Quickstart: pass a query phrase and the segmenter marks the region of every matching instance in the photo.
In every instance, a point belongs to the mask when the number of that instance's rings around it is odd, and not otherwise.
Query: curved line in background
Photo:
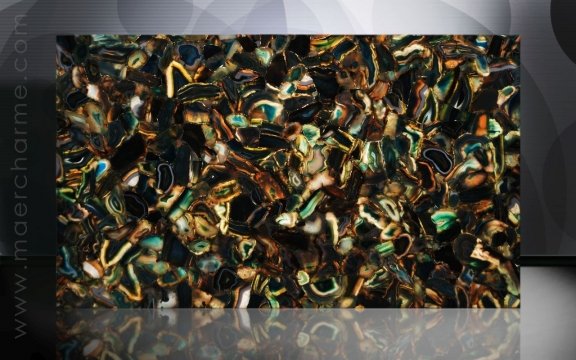
[[[521,217],[521,223],[531,223],[529,233],[526,226],[521,226],[521,255],[540,255],[548,253],[546,246],[549,243],[544,241],[546,232],[546,225],[544,221],[540,221],[544,218],[543,211],[543,207],[539,199],[537,188],[530,170],[525,161],[521,160]],[[525,193],[532,194],[536,194],[533,201],[537,206],[531,206],[529,212],[523,211],[526,207],[523,197]],[[531,241],[526,241],[526,239],[534,239]]]
[[[473,23],[485,33],[491,33],[489,29],[475,19],[463,12],[461,10],[443,2],[434,4],[430,2],[422,2],[425,4],[434,8],[425,10],[434,10],[431,14],[431,16],[442,16],[450,21],[457,18],[460,22],[464,17],[468,24]],[[375,17],[379,13],[385,13],[386,8],[390,2],[394,3],[394,10],[403,9],[400,13],[396,15],[398,19],[403,19],[410,18],[409,14],[412,9],[406,9],[405,2],[400,0],[385,2],[375,2],[373,12],[373,23],[377,20]],[[439,26],[433,23],[428,25],[436,27]],[[443,4],[444,9],[440,8],[439,4]],[[433,32],[419,32],[424,34]],[[468,26],[469,29],[476,26]],[[403,14],[405,10],[406,14]]]
[[[35,4],[34,2],[30,3],[19,0],[2,0],[5,2],[9,2],[8,4],[4,4],[0,5],[0,16],[5,15],[19,6],[23,7],[27,6],[26,10],[20,9],[18,11],[19,14],[26,14]],[[14,23],[13,19],[9,19],[13,21],[0,21],[0,54],[2,54],[7,41],[13,33],[14,27]],[[0,56],[0,62],[2,59]]]
[[[196,26],[203,27],[202,23],[208,23],[212,24],[217,23],[222,29],[221,34],[226,34],[232,32],[230,26],[231,25],[226,24],[220,20],[217,16],[213,15],[208,9],[209,8],[204,9],[196,7],[195,6],[195,10],[199,11],[198,15],[195,19],[191,18],[186,28],[187,29],[193,28]]]
[[[523,209],[530,209],[527,213],[528,219],[523,215],[523,223],[530,225],[530,231],[525,234],[529,236],[523,236],[523,246],[528,238],[530,248],[538,249],[536,245],[544,244],[539,254],[558,254],[561,242],[561,238],[550,236],[553,232],[553,228],[546,225],[546,218],[542,212],[539,218],[530,218],[535,210],[533,204],[526,204],[526,198],[530,196],[530,201],[537,201],[538,205],[542,205],[540,198],[542,197],[547,213],[562,232],[566,232],[566,216],[565,212],[567,205],[566,201],[567,189],[566,179],[562,177],[554,184],[549,183],[550,175],[554,176],[554,171],[548,171],[545,165],[549,163],[549,155],[545,155],[542,159],[538,159],[537,167],[534,172],[535,176],[540,177],[541,181],[540,188],[534,183],[535,192],[525,192],[523,186],[525,178],[521,177],[521,200],[524,205]],[[553,149],[559,135],[552,116],[542,93],[526,67],[522,65],[521,85],[523,94],[521,100],[522,127],[521,138],[521,153],[524,158],[521,170],[523,175],[527,172],[532,173],[527,161],[525,161],[527,141],[530,141],[530,149],[535,152],[538,140],[544,139],[543,144],[550,144],[547,153],[554,152],[558,158],[552,164],[557,172],[566,173],[566,167],[563,149]],[[544,225],[544,238],[539,238],[534,235],[532,229],[537,227],[538,221]],[[532,123],[524,123],[524,116],[529,112]],[[526,92],[530,92],[530,102],[524,101]],[[540,148],[538,152],[546,151]],[[535,160],[530,163],[534,164]]]
[[[166,0],[159,2],[156,0],[140,0],[137,2],[129,0],[117,0],[117,4],[116,9],[120,23],[125,30],[130,34],[143,34],[142,29],[146,26],[151,24],[151,20],[157,19],[156,23],[154,23],[155,33],[168,33],[168,27],[173,26],[173,23],[184,23],[188,24],[193,17],[195,6],[190,3],[172,0]],[[162,25],[167,23],[169,25]]]
[[[511,25],[511,6],[509,0],[485,1],[480,2],[472,1],[458,2],[457,4],[453,4],[448,0],[439,0],[443,3],[473,19],[488,29],[491,33],[498,34],[510,33]],[[500,29],[496,28],[500,24],[488,24],[484,21],[480,21],[477,17],[479,14],[482,19],[485,15],[490,20],[495,19],[495,14],[499,14],[497,16],[498,19],[502,18],[508,21],[504,27],[508,30],[504,33]],[[474,7],[479,6],[483,9],[480,13],[477,8],[475,8],[468,10],[470,6]]]
[[[262,31],[271,25],[275,30],[280,24],[281,30],[273,32],[281,32],[286,31],[287,27],[284,4],[279,5],[271,0],[252,0],[251,4],[242,3],[238,2],[239,7],[250,8],[245,14],[234,18],[232,22],[226,23],[221,20],[224,14],[224,18],[234,17],[236,9],[227,7],[223,8],[222,3],[214,0],[204,8],[195,8],[199,12],[198,16],[194,22],[190,27],[199,26],[203,28],[212,27],[214,22],[221,24],[221,29],[211,32],[212,34],[225,35],[240,33],[252,34],[271,33],[270,31]]]
[[[576,42],[573,35],[576,34],[576,21],[574,21],[574,16],[576,13],[576,3],[572,0],[551,0],[550,7],[550,19],[553,32],[558,43],[565,55],[574,63],[576,63]]]
[[[328,24],[334,22],[338,23],[347,22],[342,28],[353,28],[358,31],[358,27],[351,23],[351,19],[346,16],[346,12],[342,10],[342,8],[338,1],[330,0],[328,1],[324,0],[313,2],[305,2],[301,0],[284,0],[282,1],[285,11],[285,18],[288,19],[295,12],[294,8],[304,8],[296,10],[296,11],[307,14],[306,20],[312,20],[313,24],[309,23],[308,21],[304,24],[300,25],[300,27],[322,29],[320,32],[316,31],[316,33],[327,32],[326,28],[317,15],[320,15],[326,19]],[[289,32],[297,32],[303,29],[296,29],[292,24],[288,23],[287,26]],[[324,6],[324,12],[320,14],[315,9],[320,6],[323,6],[322,1],[330,7]],[[315,7],[311,6],[315,3]]]
[[[250,33],[254,34],[258,33],[262,33],[261,23],[257,21],[263,21],[263,19],[273,22],[276,28],[281,21],[280,27],[282,28],[281,32],[287,32],[288,28],[288,24],[286,16],[285,6],[284,2],[276,2],[269,0],[261,0],[255,4],[251,12],[246,15],[246,21],[242,30],[245,33]]]
[[[308,13],[315,22],[315,23],[312,27],[322,28],[322,25],[319,20],[315,15],[312,9],[304,2],[300,0],[283,0],[283,2],[285,9],[285,16],[287,20],[289,17],[288,11],[288,7],[287,3],[292,4],[296,2],[307,10]],[[290,29],[292,29],[291,26]]]
[[[576,123],[573,123],[562,131],[558,136],[547,153],[545,167],[547,171],[543,175],[543,190],[548,209],[557,225],[561,227],[565,234],[576,239],[576,223],[566,221],[570,203],[576,196],[573,192],[570,192],[567,184],[571,183],[574,179],[574,175],[569,173],[569,169],[576,169],[576,158],[565,155],[566,144],[573,142],[576,137]]]
[[[356,16],[353,16],[348,18],[348,19],[355,30],[355,32],[359,34],[363,34],[369,32],[367,27],[364,25],[362,23]],[[340,6],[341,8],[345,13],[349,11],[346,5],[343,5],[347,3],[346,2],[345,0],[337,0],[337,2],[343,2]],[[362,2],[362,6],[366,6],[366,9],[363,9],[363,12],[369,10],[373,5],[374,0],[372,0],[370,4],[364,4],[364,2]],[[370,24],[372,29],[373,29],[373,24],[374,23]],[[368,0],[363,0],[366,1]]]

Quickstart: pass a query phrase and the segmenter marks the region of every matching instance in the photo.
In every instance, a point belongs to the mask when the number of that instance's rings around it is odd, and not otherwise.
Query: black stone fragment
[[[110,161],[112,168],[116,170],[121,171],[125,169],[132,164],[142,156],[143,156],[146,150],[146,144],[144,140],[140,134],[135,134],[120,145],[116,152],[112,157]]]

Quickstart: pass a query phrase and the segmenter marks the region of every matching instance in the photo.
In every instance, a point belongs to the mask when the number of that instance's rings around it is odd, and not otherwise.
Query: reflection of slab
[[[446,309],[442,310],[422,309],[395,309],[358,311],[346,309],[308,310],[282,310],[276,311],[251,309],[182,310],[77,310],[59,313],[59,350],[64,357],[74,358],[82,353],[100,356],[106,351],[111,357],[125,358],[136,355],[140,358],[146,354],[184,358],[231,358],[241,355],[251,358],[283,358],[374,359],[378,358],[403,359],[437,358],[450,359],[519,359],[520,314],[518,309]]]

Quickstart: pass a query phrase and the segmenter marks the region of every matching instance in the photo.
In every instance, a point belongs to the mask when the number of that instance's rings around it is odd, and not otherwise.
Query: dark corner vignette
[[[46,203],[40,193],[50,191],[52,176],[44,174],[46,167],[38,166],[39,161],[45,161],[38,155],[47,152],[43,145],[46,139],[39,141],[37,127],[41,128],[40,133],[52,142],[55,136],[49,129],[53,126],[45,121],[52,115],[45,112],[46,85],[35,79],[36,63],[41,55],[35,47],[38,40],[29,15],[7,10],[0,13],[0,22],[11,24],[10,33],[3,45],[0,63],[0,111],[2,118],[0,125],[0,187],[2,197],[0,211],[0,303],[3,307],[0,318],[0,343],[6,353],[16,354],[23,359],[51,359],[56,357],[55,340],[54,270],[54,257],[37,245],[55,242],[54,232],[44,226],[46,220],[41,216],[51,216],[53,205]],[[42,181],[46,187],[38,186]]]

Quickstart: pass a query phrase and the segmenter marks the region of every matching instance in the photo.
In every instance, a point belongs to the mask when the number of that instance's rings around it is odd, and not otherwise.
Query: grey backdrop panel
[[[520,34],[522,39],[521,61],[522,65],[522,218],[523,254],[576,255],[576,190],[576,159],[572,156],[576,151],[576,98],[576,44],[570,35],[576,33],[576,22],[571,18],[576,11],[576,3],[565,0],[447,0],[441,1],[423,0],[411,1],[409,5],[403,0],[357,0],[353,1],[331,0],[281,0],[207,0],[75,1],[26,1],[4,0],[0,8],[0,83],[2,88],[0,109],[7,119],[0,123],[0,187],[3,199],[0,206],[0,254],[7,255],[13,253],[12,202],[13,175],[9,170],[14,160],[14,122],[10,121],[16,100],[13,94],[14,87],[24,82],[29,88],[28,100],[30,107],[29,137],[30,179],[29,194],[34,200],[29,207],[30,217],[28,255],[51,255],[55,253],[54,188],[54,135],[55,129],[53,95],[55,34],[123,33],[219,34],[260,33],[415,34]],[[26,56],[28,67],[25,74],[14,70],[16,58]],[[16,52],[15,44],[24,39],[28,45],[24,55]],[[17,15],[25,15],[20,21],[19,35],[14,32]]]

